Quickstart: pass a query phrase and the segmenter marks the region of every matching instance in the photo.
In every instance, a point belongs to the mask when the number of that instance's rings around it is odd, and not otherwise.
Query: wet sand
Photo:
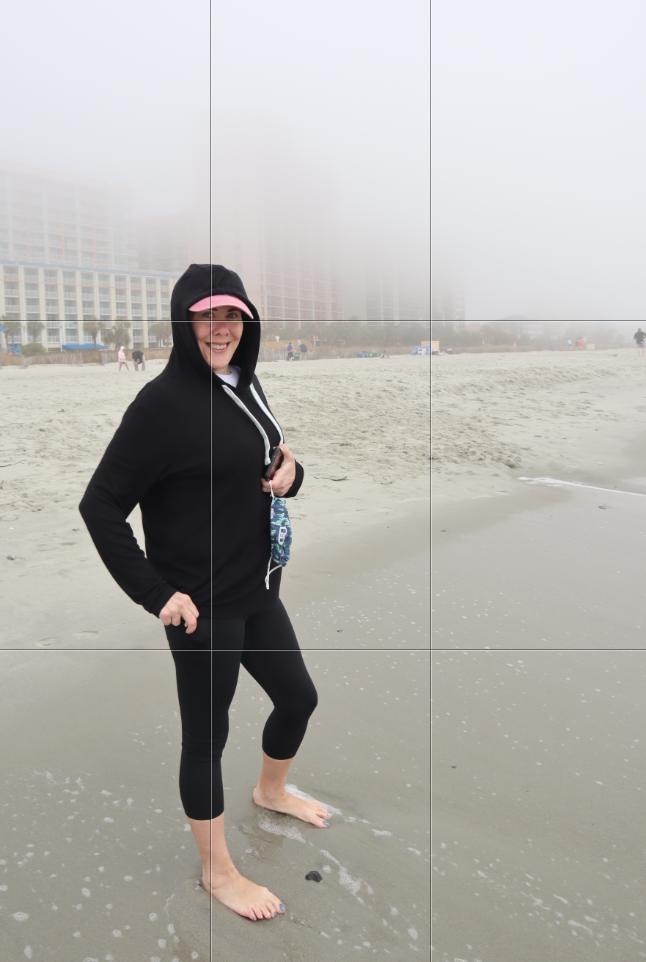
[[[306,658],[321,699],[289,779],[298,789],[334,807],[330,830],[319,830],[291,818],[258,810],[250,800],[259,764],[261,731],[267,712],[267,697],[243,671],[231,716],[231,731],[223,762],[229,845],[240,870],[277,892],[287,906],[286,916],[264,924],[243,920],[210,899],[197,884],[201,864],[180,805],[177,783],[180,735],[172,660],[168,651],[1,652],[0,725],[13,736],[3,740],[1,771],[4,810],[0,862],[0,958],[27,958],[188,960],[212,958],[228,962],[251,958],[299,961],[357,958],[357,952],[391,958],[428,957],[429,945],[427,904],[429,864],[427,796],[428,760],[428,652],[310,652]],[[320,883],[304,880],[312,869],[323,875]]]
[[[641,832],[646,767],[641,759],[646,642],[642,564],[646,517],[644,369],[634,354],[624,350],[617,355],[529,355],[522,359],[472,361],[454,369],[453,422],[465,421],[465,430],[446,431],[434,483],[433,538],[433,924],[434,958],[443,962],[530,962],[646,958]],[[559,484],[530,483],[524,479],[550,478]],[[448,376],[445,411],[452,406]]]
[[[643,821],[646,793],[644,756],[646,657],[644,652],[507,651],[503,652],[434,652],[433,823],[433,935],[435,960],[474,962],[577,962],[611,962],[646,958]]]
[[[325,538],[303,544],[296,539],[290,561],[282,576],[281,595],[304,648],[427,648],[429,644],[429,502],[421,500],[403,505],[393,501],[378,521],[331,524]],[[131,602],[106,572],[81,521],[72,516],[63,522],[55,511],[17,518],[10,531],[4,526],[3,549],[17,552],[22,544],[25,554],[5,563],[3,619],[0,625],[0,648],[166,648],[158,620]],[[131,523],[142,539],[139,519],[132,516]]]
[[[644,609],[644,545],[646,537],[646,478],[617,481],[620,490],[530,485],[522,492],[506,517],[487,517],[486,509],[481,511],[478,527],[455,515],[436,518],[438,528],[433,551],[433,646],[440,648],[646,648],[646,613]]]

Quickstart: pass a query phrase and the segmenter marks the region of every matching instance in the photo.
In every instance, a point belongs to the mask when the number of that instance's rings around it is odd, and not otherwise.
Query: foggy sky
[[[153,215],[181,210],[207,194],[209,137],[212,150],[235,154],[262,150],[270,140],[278,152],[296,149],[326,170],[346,225],[364,225],[371,217],[418,250],[428,233],[428,15],[425,0],[327,0],[309,4],[298,0],[239,0],[209,5],[205,0],[114,0],[109,4],[87,4],[84,0],[34,1],[5,7],[0,80],[4,92],[0,158],[107,180],[135,190],[138,214]],[[209,71],[212,79],[212,110],[209,114]]]
[[[434,0],[433,13],[433,283],[451,271],[464,286],[467,320],[494,319],[520,313],[536,319],[646,319],[646,127],[644,123],[646,6],[635,0]]]

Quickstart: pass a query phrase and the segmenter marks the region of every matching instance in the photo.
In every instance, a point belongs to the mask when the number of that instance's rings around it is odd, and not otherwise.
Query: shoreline
[[[631,354],[619,367],[609,366],[619,359],[594,352],[595,358],[565,355],[565,363],[533,363],[530,358],[469,359],[465,365],[436,379],[432,407],[433,446],[431,479],[433,512],[436,518],[453,505],[481,502],[485,512],[484,501],[511,495],[516,502],[520,498],[518,478],[524,476],[546,476],[608,486],[646,475],[646,387],[640,383],[638,362],[646,361]]]

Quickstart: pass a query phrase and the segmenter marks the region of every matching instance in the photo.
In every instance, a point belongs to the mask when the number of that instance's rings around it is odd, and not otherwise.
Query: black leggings
[[[273,759],[290,759],[295,755],[303,739],[309,719],[317,704],[317,693],[305,666],[292,625],[281,601],[270,609],[248,617],[211,620],[200,617],[195,632],[187,635],[183,625],[165,627],[175,664],[182,726],[182,748],[179,783],[181,800],[187,817],[199,820],[213,819],[224,812],[221,758],[229,730],[228,710],[234,695],[241,663],[268,695],[275,706],[263,729],[262,750]]]

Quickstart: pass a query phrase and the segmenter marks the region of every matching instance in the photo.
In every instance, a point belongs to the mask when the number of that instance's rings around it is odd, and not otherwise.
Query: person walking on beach
[[[299,346],[299,350],[301,357],[303,361],[307,360],[307,356],[308,348],[306,343],[302,342]]]
[[[271,569],[270,515],[273,495],[287,499],[298,493],[305,473],[286,444],[255,374],[261,339],[259,316],[238,275],[221,266],[192,264],[175,285],[171,303],[173,350],[164,372],[146,384],[126,412],[81,501],[80,510],[103,562],[124,592],[163,622],[175,665],[182,727],[182,749],[179,779],[181,801],[201,855],[204,889],[238,914],[254,920],[269,919],[286,910],[279,897],[237,872],[226,846],[221,758],[228,734],[228,713],[242,664],[274,703],[263,732],[261,774],[252,795],[256,806],[290,815],[321,829],[329,826],[329,815],[322,803],[297,797],[286,790],[286,776],[317,704],[317,693],[306,668],[290,619],[279,597],[281,568]],[[126,519],[136,504],[140,504],[146,540],[146,554],[140,549]],[[269,483],[263,476],[277,446],[282,452],[282,463]]]
[[[646,332],[645,334],[640,327],[637,332],[634,334],[633,338],[636,342],[638,356],[640,355],[644,356],[646,353],[644,346],[644,341],[646,338]]]
[[[135,368],[135,372],[138,372],[140,363],[142,367],[142,371],[146,371],[145,362],[145,357],[141,349],[136,349],[132,351],[132,359],[134,363]]]
[[[130,371],[129,369],[126,358],[124,345],[121,345],[118,352],[118,357],[119,365],[118,372],[122,371],[121,370],[121,366],[125,364],[126,370]]]
[[[290,341],[287,346],[287,359],[288,361],[293,360],[294,348],[292,342]]]

